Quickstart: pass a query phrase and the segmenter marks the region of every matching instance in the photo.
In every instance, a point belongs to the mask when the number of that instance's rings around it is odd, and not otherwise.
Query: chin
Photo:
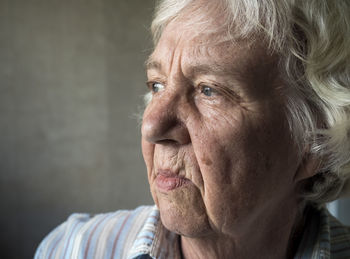
[[[160,207],[160,215],[162,223],[166,229],[177,234],[188,237],[192,237],[192,238],[204,236],[210,232],[210,227],[206,215],[197,216],[193,216],[191,212],[185,213],[171,209],[163,210]]]
[[[162,223],[168,230],[187,237],[197,237],[205,235],[210,232],[210,225],[204,204],[200,195],[199,196],[199,191],[188,192],[188,190],[184,191],[178,190],[180,191],[173,191],[165,194],[155,191],[153,197],[160,211],[160,215]]]

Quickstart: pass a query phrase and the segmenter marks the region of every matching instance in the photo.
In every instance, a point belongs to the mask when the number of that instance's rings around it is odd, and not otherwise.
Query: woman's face
[[[242,233],[261,220],[267,219],[296,201],[294,178],[298,167],[295,148],[291,139],[284,112],[283,99],[279,90],[284,87],[282,81],[278,78],[276,58],[268,54],[262,46],[254,45],[225,43],[215,44],[205,37],[192,37],[192,30],[196,31],[195,27],[183,31],[175,21],[166,27],[154,52],[150,57],[147,70],[149,88],[152,93],[152,98],[143,115],[142,134],[142,149],[148,172],[148,178],[153,198],[160,210],[162,223],[170,230],[186,236],[195,237],[216,233],[231,235]]]

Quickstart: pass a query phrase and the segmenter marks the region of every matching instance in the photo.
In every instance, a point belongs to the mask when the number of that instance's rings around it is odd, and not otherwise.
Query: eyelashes
[[[147,86],[150,91],[154,93],[158,93],[160,91],[164,90],[165,87],[164,84],[163,84],[159,82],[156,82],[150,81],[146,83]]]
[[[239,102],[241,101],[241,97],[230,87],[223,86],[216,84],[212,84],[212,85],[205,83],[201,83],[194,87],[195,91],[196,91],[202,94],[205,98],[210,98],[208,99],[222,97],[235,102]],[[152,94],[156,94],[162,91],[166,88],[166,84],[158,81],[147,81],[146,83],[147,87]]]
[[[201,88],[201,93],[208,97],[210,97],[216,94],[217,94],[215,90],[215,89],[212,88],[212,87],[205,85],[203,85],[199,88]]]
[[[200,92],[206,96],[207,97],[217,97],[224,98],[230,101],[235,102],[241,102],[242,100],[241,96],[230,87],[220,85],[216,84],[213,84],[213,86],[209,86],[206,84],[200,84],[199,89],[200,87]]]

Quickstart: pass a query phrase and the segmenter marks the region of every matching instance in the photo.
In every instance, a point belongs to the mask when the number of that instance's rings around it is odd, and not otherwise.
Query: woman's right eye
[[[158,82],[150,82],[149,81],[148,86],[153,93],[156,93],[164,89],[164,85]]]

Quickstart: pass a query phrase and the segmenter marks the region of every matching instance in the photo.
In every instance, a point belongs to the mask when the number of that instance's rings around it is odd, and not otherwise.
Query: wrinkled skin
[[[210,41],[203,41],[204,37],[192,37],[191,29],[184,30],[177,22],[171,22],[165,29],[149,61],[147,74],[153,97],[144,113],[142,128],[142,149],[148,172],[149,183],[154,200],[160,210],[162,222],[166,228],[182,235],[182,251],[185,258],[230,258],[234,255],[238,258],[255,258],[258,252],[262,258],[282,258],[287,255],[289,238],[297,220],[297,202],[296,178],[300,170],[295,147],[291,138],[284,112],[284,100],[280,92],[284,85],[278,75],[277,66],[278,58],[268,53],[263,45],[226,42],[215,44]],[[171,190],[160,189],[157,183],[157,175],[164,170],[188,179],[187,184]],[[206,255],[201,254],[204,249]]]

